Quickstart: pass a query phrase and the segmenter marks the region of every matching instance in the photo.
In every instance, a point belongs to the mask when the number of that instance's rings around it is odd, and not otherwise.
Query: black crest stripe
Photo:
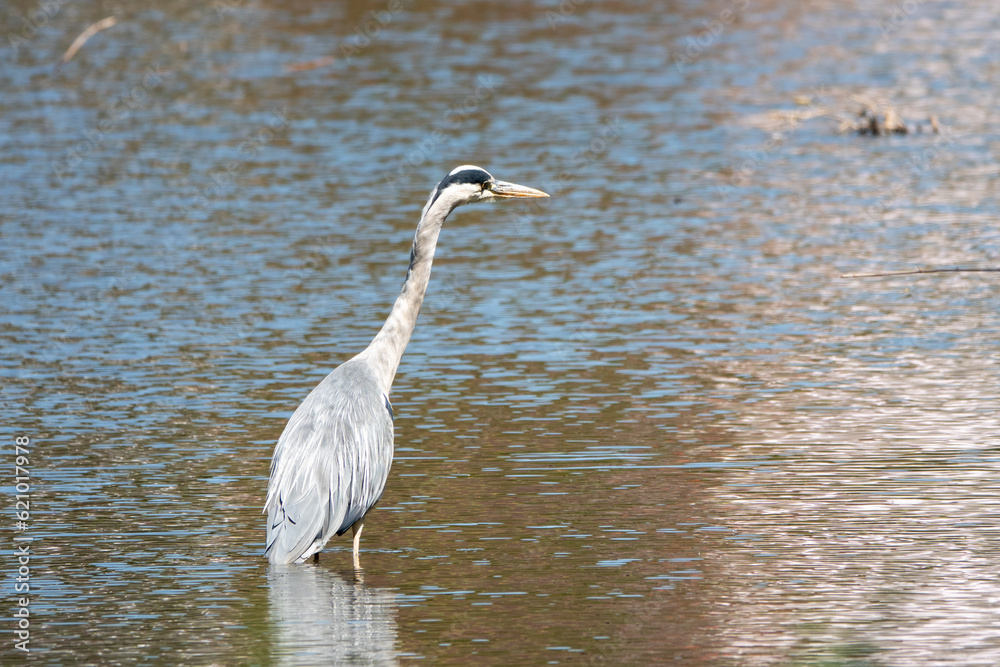
[[[446,188],[454,184],[482,184],[490,181],[492,177],[485,170],[472,168],[463,170],[448,176],[439,183],[432,201],[432,205]]]

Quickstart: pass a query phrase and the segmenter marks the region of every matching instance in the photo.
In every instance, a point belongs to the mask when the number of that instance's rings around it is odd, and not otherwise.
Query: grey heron
[[[465,164],[453,170],[434,188],[422,212],[413,241],[407,273],[401,291],[381,329],[366,349],[336,368],[311,391],[291,416],[274,449],[264,510],[267,514],[265,556],[273,563],[300,563],[320,552],[331,537],[353,530],[353,565],[360,570],[359,543],[365,517],[383,494],[393,456],[393,422],[389,393],[402,356],[413,331],[429,280],[438,236],[445,219],[457,206],[494,199],[547,197],[546,192],[497,180],[482,168]]]

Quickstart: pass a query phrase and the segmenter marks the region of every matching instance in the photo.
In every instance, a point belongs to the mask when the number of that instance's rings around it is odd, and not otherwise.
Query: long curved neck
[[[425,207],[416,231],[412,247],[409,266],[401,291],[384,325],[367,348],[359,356],[367,357],[372,363],[378,375],[384,392],[388,395],[402,356],[411,337],[429,282],[434,254],[440,230],[445,219],[454,207],[439,199]]]

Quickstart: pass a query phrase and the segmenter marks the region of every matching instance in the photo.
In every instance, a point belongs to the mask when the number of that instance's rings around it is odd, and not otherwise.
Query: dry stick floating
[[[332,64],[335,62],[335,58],[330,56],[320,58],[309,61],[293,64],[285,65],[285,71],[292,72],[302,72],[327,66]]]
[[[918,268],[913,270],[873,273],[865,273],[841,274],[840,278],[862,278],[894,276],[935,273],[979,272],[1000,272],[1000,268],[957,268],[929,269]]]
[[[88,40],[95,34],[100,31],[110,27],[116,24],[116,20],[114,16],[110,16],[94,23],[84,30],[73,42],[61,58],[61,63],[65,63],[72,59],[76,53],[84,44]]]

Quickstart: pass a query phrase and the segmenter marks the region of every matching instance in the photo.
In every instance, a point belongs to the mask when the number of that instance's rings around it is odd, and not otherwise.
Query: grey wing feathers
[[[351,360],[340,366],[314,389],[292,415],[275,448],[265,509],[268,517],[265,555],[274,563],[301,562],[322,548],[334,534],[342,534],[367,513],[381,497],[390,468],[393,450],[393,426],[388,401],[375,376],[363,360]]]

